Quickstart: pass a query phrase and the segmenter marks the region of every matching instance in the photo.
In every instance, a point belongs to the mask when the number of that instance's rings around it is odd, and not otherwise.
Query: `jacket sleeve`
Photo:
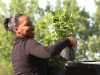
[[[32,39],[29,39],[26,43],[26,47],[27,53],[35,56],[40,58],[47,59],[51,58],[55,56],[61,52],[66,46],[70,46],[70,42],[68,38],[65,38],[55,44],[48,47],[46,47],[42,45],[36,41]]]

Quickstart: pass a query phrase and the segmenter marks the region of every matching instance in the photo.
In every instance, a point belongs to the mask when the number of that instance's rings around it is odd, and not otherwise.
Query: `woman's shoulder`
[[[32,38],[27,38],[26,41],[29,45],[30,43],[33,44],[39,44],[39,42],[38,42]]]

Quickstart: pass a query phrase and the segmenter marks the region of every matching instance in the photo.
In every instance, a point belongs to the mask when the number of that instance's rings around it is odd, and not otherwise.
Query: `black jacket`
[[[14,75],[47,75],[47,68],[46,59],[48,59],[53,57],[60,53],[65,47],[70,45],[70,41],[66,38],[63,39],[57,43],[48,47],[46,47],[42,45],[33,39],[32,38],[28,38],[16,37],[12,52],[12,64],[14,71]]]

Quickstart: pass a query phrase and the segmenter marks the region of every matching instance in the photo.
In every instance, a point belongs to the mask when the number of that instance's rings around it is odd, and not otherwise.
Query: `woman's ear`
[[[13,30],[15,33],[15,34],[19,34],[21,32],[18,31],[18,27],[14,27]]]

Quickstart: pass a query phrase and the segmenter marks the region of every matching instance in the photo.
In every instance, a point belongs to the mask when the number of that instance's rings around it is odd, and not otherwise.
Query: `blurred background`
[[[11,64],[11,60],[12,46],[14,41],[14,37],[12,33],[8,32],[7,34],[5,30],[4,31],[3,23],[4,19],[11,16],[12,15],[18,13],[20,13],[28,15],[32,20],[35,26],[35,30],[36,34],[35,39],[36,40],[46,46],[48,46],[56,42],[63,37],[72,36],[76,37],[78,41],[76,52],[76,57],[75,61],[96,61],[100,60],[100,0],[0,0],[0,39],[0,75],[13,75],[13,72]],[[57,16],[57,18],[65,19],[63,20],[67,28],[65,28],[65,30],[63,25],[60,25],[61,21],[62,20],[57,21],[58,25],[53,24],[56,23],[53,21],[56,16]],[[61,12],[61,14],[59,14],[57,13],[61,11],[60,9],[62,9],[66,10],[66,12]],[[63,13],[65,13],[67,12],[67,15],[65,14],[65,18],[63,17],[62,16]],[[63,29],[59,29],[59,24],[62,28]],[[67,32],[66,30],[69,28],[69,29]],[[51,13],[56,13],[54,14]],[[59,35],[60,37],[57,36]]]

